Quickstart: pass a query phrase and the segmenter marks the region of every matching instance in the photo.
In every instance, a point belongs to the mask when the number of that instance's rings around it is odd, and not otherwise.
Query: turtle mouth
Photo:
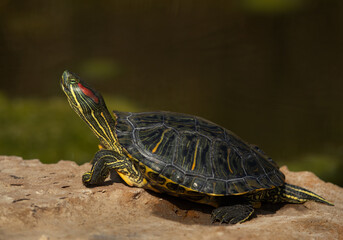
[[[60,83],[62,90],[66,93],[70,93],[70,87],[66,84],[65,79],[62,78]]]
[[[61,83],[61,87],[63,91],[67,97],[67,99],[70,105],[73,109],[77,111],[78,108],[76,102],[75,104],[74,100],[72,96],[72,93],[71,86],[65,83],[64,79],[62,77]]]
[[[61,86],[63,91],[67,91],[66,90],[70,91],[68,84],[66,83],[68,79],[69,75],[69,71],[67,70],[65,70],[62,75],[61,82]]]

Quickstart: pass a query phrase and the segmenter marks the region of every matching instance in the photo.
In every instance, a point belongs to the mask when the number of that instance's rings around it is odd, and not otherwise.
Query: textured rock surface
[[[317,193],[334,203],[334,207],[312,202],[308,202],[304,204],[268,205],[256,211],[257,216],[245,223],[232,226],[224,225],[210,225],[210,207],[198,205],[174,198],[153,194],[141,189],[128,187],[114,175],[104,186],[93,188],[85,188],[81,182],[81,174],[91,168],[89,164],[79,166],[73,162],[67,161],[61,161],[56,164],[43,164],[38,160],[23,160],[18,157],[12,157],[0,156],[0,239],[117,239],[234,239],[343,239],[343,189],[330,183],[325,183],[309,172],[289,172],[286,167],[281,167],[289,183],[299,185]]]

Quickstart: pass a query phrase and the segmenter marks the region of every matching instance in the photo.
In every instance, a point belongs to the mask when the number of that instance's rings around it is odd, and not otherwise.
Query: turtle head
[[[90,87],[75,74],[67,70],[62,74],[61,85],[62,89],[66,95],[71,106],[75,111],[79,114],[100,110],[104,107],[106,108],[104,101],[100,93],[99,93]]]
[[[110,148],[111,143],[112,143],[116,140],[108,137],[113,136],[113,132],[115,124],[115,121],[111,115],[108,110],[101,94],[89,86],[75,74],[67,70],[62,74],[61,85],[62,89],[67,97],[69,103],[72,108],[89,126],[95,134],[101,141],[104,145]]]

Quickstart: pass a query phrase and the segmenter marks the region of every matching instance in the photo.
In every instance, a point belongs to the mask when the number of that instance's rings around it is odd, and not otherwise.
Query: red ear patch
[[[91,98],[94,102],[98,104],[99,102],[99,100],[97,96],[95,96],[93,92],[89,89],[85,87],[80,83],[78,83],[78,85],[82,92],[87,96]]]

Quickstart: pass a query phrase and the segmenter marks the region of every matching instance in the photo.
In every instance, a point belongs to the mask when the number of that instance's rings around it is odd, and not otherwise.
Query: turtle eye
[[[75,78],[71,78],[69,79],[70,83],[70,84],[74,84],[79,83],[79,80]]]

